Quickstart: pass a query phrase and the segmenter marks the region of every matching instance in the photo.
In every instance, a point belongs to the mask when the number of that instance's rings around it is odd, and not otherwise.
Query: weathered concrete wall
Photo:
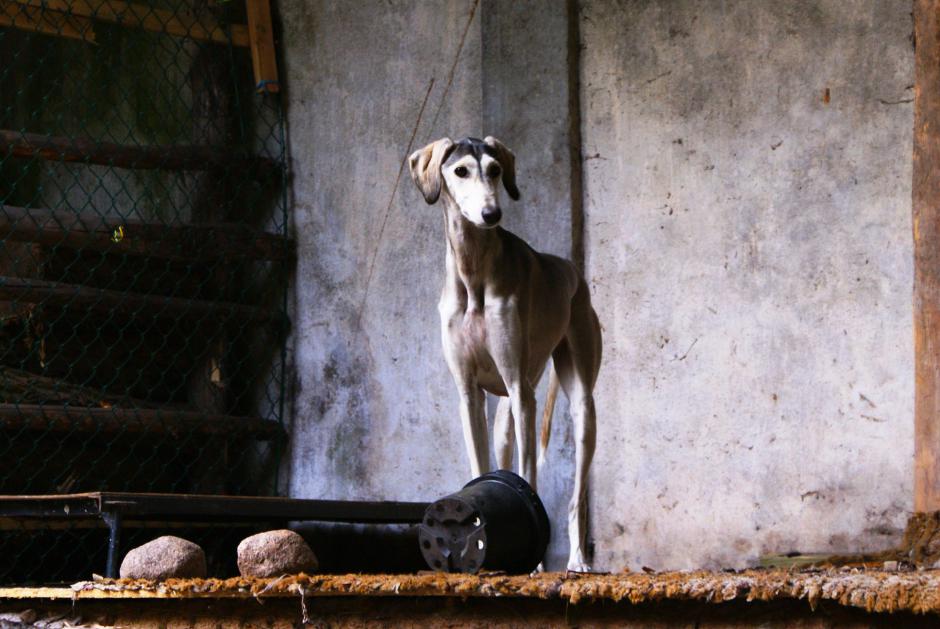
[[[609,2],[597,0],[583,3],[583,99],[588,273],[606,333],[605,359],[597,395],[602,427],[595,469],[594,531],[600,567],[742,566],[766,552],[875,550],[896,541],[912,499],[912,375],[910,194],[912,107],[912,56],[909,2]]]
[[[568,256],[570,245],[570,175],[568,111],[567,74],[567,15],[564,3],[471,1],[442,3],[282,2],[295,227],[299,249],[294,341],[297,378],[289,471],[290,495],[309,497],[428,499],[457,489],[469,479],[453,383],[443,359],[436,306],[442,284],[444,252],[442,210],[424,203],[405,170],[394,188],[413,131],[415,149],[442,136],[496,135],[523,156],[518,181],[524,201],[506,206],[505,225],[541,249]],[[566,552],[563,510],[571,487],[570,423],[557,421],[553,465],[546,472],[541,491],[559,526],[548,554],[559,561]],[[422,102],[431,80],[435,80],[419,123]],[[532,45],[544,51],[533,58]]]
[[[912,67],[909,4],[904,1],[874,4],[818,1],[780,5],[754,2],[611,2],[582,2],[580,66],[587,270],[605,333],[605,359],[598,388],[599,441],[594,473],[592,528],[599,569],[744,565],[765,552],[883,547],[895,540],[910,505],[912,434],[910,180],[911,104]],[[507,205],[506,226],[542,250],[569,255],[573,222],[568,24],[566,3],[475,1],[354,3],[282,1],[294,220],[299,249],[293,345],[297,376],[289,468],[291,495],[306,497],[420,499],[453,490],[468,479],[454,389],[441,354],[436,309],[444,257],[440,208],[424,205],[405,171],[395,186],[413,132],[415,148],[444,135],[496,134],[517,152],[522,202]],[[557,528],[547,565],[558,568],[565,551],[563,509],[570,489],[571,437],[563,401],[556,417],[552,457],[539,485]],[[419,113],[431,78],[435,80],[420,122]]]
[[[417,3],[282,2],[295,229],[298,243],[297,300],[294,322],[296,384],[290,458],[290,494],[302,497],[417,499],[457,488],[466,475],[462,443],[449,375],[441,357],[436,308],[443,257],[440,209],[420,203],[403,163],[413,132],[417,147],[454,129],[479,129],[481,101],[479,27],[470,28],[449,91],[447,79],[474,1],[441,4]],[[435,81],[423,112],[422,107],[431,79]]]
[[[542,0],[483,0],[481,4],[483,101],[483,130],[507,143],[517,154],[517,181],[522,197],[519,203],[512,203],[504,196],[503,204],[509,204],[504,226],[522,237],[536,249],[570,258],[572,245],[571,211],[573,170],[569,147],[577,138],[571,138],[568,79],[569,64],[568,17],[565,2],[546,3]],[[538,480],[538,489],[554,526],[545,564],[552,569],[566,567],[568,549],[566,512],[573,487],[574,471],[572,426],[563,394],[559,396],[547,460]],[[536,399],[544,402],[548,378],[544,376]],[[495,412],[495,397],[490,402],[490,418]]]

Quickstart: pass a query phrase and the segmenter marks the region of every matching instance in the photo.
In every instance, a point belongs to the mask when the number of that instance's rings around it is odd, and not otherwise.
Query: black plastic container
[[[504,571],[508,573],[528,573],[534,570],[542,560],[550,537],[550,525],[543,504],[531,486],[521,477],[507,470],[497,470],[483,475],[471,481],[460,491],[440,499],[430,505],[419,528],[420,549],[429,567],[436,571],[474,573],[482,569]]]

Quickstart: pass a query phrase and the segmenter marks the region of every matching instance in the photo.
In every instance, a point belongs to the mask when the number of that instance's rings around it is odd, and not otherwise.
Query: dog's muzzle
[[[493,226],[497,224],[500,220],[502,216],[501,208],[496,207],[494,208],[485,208],[481,214],[484,221],[488,226]]]

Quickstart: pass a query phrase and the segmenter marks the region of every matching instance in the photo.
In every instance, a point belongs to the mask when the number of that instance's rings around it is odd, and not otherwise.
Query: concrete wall
[[[536,0],[520,3],[467,1],[442,3],[282,2],[294,218],[299,252],[293,344],[296,378],[288,486],[291,496],[423,500],[454,491],[470,479],[459,422],[454,385],[443,359],[436,306],[442,284],[444,253],[442,208],[425,205],[402,165],[414,132],[413,150],[440,137],[495,134],[527,158],[517,180],[525,202],[507,205],[506,225],[541,249],[567,256],[570,248],[570,177],[567,75],[567,12],[563,2],[549,8]],[[545,476],[541,493],[560,524],[549,553],[560,558],[566,551],[563,511],[572,483],[571,459],[562,450],[570,438],[570,422],[558,421],[554,441],[558,461]],[[533,44],[544,50],[537,58],[529,55]]]
[[[418,499],[458,486],[464,476],[463,447],[452,402],[452,384],[440,354],[436,307],[443,259],[441,210],[420,203],[403,163],[413,133],[417,147],[454,129],[477,129],[481,126],[480,29],[475,14],[449,89],[448,76],[474,1],[436,5],[424,3],[281,2],[283,20],[295,230],[299,252],[294,330],[296,382],[290,457],[290,494],[303,497]],[[431,79],[434,85],[421,111]]]
[[[604,423],[595,476],[594,528],[600,565],[671,567],[742,565],[767,552],[873,549],[895,542],[912,504],[912,372],[910,199],[912,104],[889,104],[912,98],[911,6],[906,2],[847,2],[836,0],[801,3],[725,2],[585,2],[583,6],[587,267],[606,332],[606,358],[596,398]]]
[[[884,547],[896,540],[911,503],[912,408],[910,187],[911,105],[912,68],[909,2],[585,2],[580,3],[581,61],[572,74],[567,3],[483,1],[345,3],[282,0],[294,221],[299,250],[293,344],[296,373],[293,426],[288,469],[290,494],[302,497],[425,499],[458,488],[468,477],[454,390],[441,353],[436,309],[444,255],[440,208],[425,206],[401,166],[414,132],[414,148],[444,135],[497,135],[516,150],[522,201],[508,206],[506,225],[542,250],[569,255],[578,220],[577,163],[568,152],[580,133],[572,129],[571,90],[581,89],[586,264],[605,335],[605,358],[597,393],[600,427],[591,524],[599,569],[746,565],[765,552],[846,550]],[[565,551],[563,507],[571,484],[570,426],[562,403],[555,424],[551,465],[539,484],[557,529],[547,566],[560,568]]]

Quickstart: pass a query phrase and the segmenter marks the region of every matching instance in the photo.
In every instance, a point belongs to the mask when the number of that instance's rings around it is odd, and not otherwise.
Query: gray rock
[[[193,542],[174,536],[163,536],[129,551],[124,558],[120,568],[120,578],[140,578],[160,581],[170,578],[206,578],[207,568],[205,554],[202,548]]]
[[[262,577],[269,577],[302,572],[315,572],[318,567],[318,560],[310,547],[299,534],[289,530],[275,530],[261,533],[248,537],[241,541],[237,549],[237,562],[241,576]]]

